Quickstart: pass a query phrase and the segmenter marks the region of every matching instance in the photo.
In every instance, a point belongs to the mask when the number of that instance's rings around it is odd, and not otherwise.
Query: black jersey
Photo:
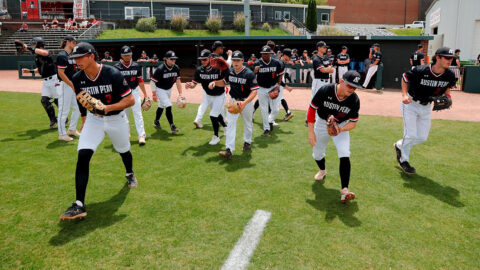
[[[383,56],[382,53],[380,51],[376,52],[374,51],[372,54],[372,63],[373,63],[377,60],[378,60],[380,61],[376,64],[379,65],[383,62],[382,61]]]
[[[434,96],[443,95],[447,89],[455,85],[456,81],[455,74],[451,70],[447,69],[444,73],[440,74],[435,74],[432,70],[430,65],[425,65],[421,66],[417,66],[403,74],[403,79],[408,85],[408,94],[415,100],[425,104],[429,103],[431,101],[431,97]]]
[[[103,60],[109,61],[113,61],[113,58],[110,56],[106,57],[105,56]]]
[[[100,100],[103,103],[107,105],[118,103],[123,98],[131,94],[131,89],[121,73],[116,68],[106,65],[101,64],[99,71],[95,78],[91,78],[86,75],[84,71],[82,71],[75,73],[72,79],[76,95],[81,91],[86,91],[95,98]],[[122,110],[108,112],[107,115],[114,115],[119,114]]]
[[[138,63],[131,61],[130,60],[130,65],[126,66],[123,61],[119,61],[113,66],[116,68],[120,71],[129,85],[129,87],[133,90],[137,88],[140,79],[143,79],[142,74],[142,68]]]
[[[168,67],[166,63],[162,63],[155,71],[151,79],[154,81],[156,86],[164,90],[170,90],[175,82],[180,78],[180,70],[179,66],[175,64],[171,67]]]
[[[308,58],[309,57],[301,56],[300,59],[304,64],[307,64]]]
[[[217,69],[210,66],[205,67],[202,65],[196,69],[193,80],[193,82],[197,84],[200,83],[205,92],[209,95],[213,96],[217,96],[222,95],[225,91],[224,87],[219,87],[217,86],[210,90],[208,86],[210,82],[223,79],[228,71],[228,69],[222,72]]]
[[[245,100],[249,96],[252,91],[256,91],[259,87],[253,71],[245,67],[241,71],[237,73],[232,66],[228,71],[225,78],[224,77],[224,82],[230,85],[230,90],[229,92],[231,97],[240,100]]]
[[[38,69],[38,71],[42,78],[47,78],[56,74],[56,70],[55,65],[51,56],[49,52],[49,56],[44,56],[36,54],[35,55],[35,62],[36,66]]]
[[[327,55],[327,57],[328,57],[331,64],[332,65],[336,65],[336,60],[335,62],[336,57],[332,54],[331,55]]]
[[[458,66],[457,63],[457,58],[453,58],[452,63],[451,61],[451,66]]]
[[[319,70],[322,68],[331,66],[331,63],[328,57],[329,56],[323,55],[324,56],[315,55],[313,62],[314,75],[315,79],[329,79],[329,73],[324,73]]]
[[[57,69],[64,69],[64,73],[71,82],[73,76],[77,70],[77,67],[74,59],[70,59],[69,57],[69,53],[64,50],[63,50],[59,52],[59,53],[56,60]],[[62,80],[59,75],[57,80],[62,81]]]
[[[477,57],[477,61],[479,61],[480,63],[480,53]]]
[[[417,51],[413,53],[410,58],[412,61],[412,66],[417,66],[421,65],[421,60],[424,59],[424,54],[421,52]]]
[[[338,122],[342,122],[348,120],[353,122],[358,121],[360,105],[360,101],[356,93],[353,93],[349,96],[341,100],[339,98],[337,94],[337,84],[331,84],[324,85],[318,89],[318,90],[311,102],[310,107],[316,110],[319,117],[323,119],[323,120],[327,120],[330,115],[332,115],[336,118]]]
[[[347,53],[343,54],[344,53],[339,53],[336,58],[337,60],[338,62],[338,60],[342,61],[349,60],[350,58],[348,54]],[[348,66],[348,64],[336,64],[339,66]]]
[[[270,88],[278,83],[278,77],[284,74],[284,70],[282,65],[280,64],[278,60],[272,59],[267,63],[262,59],[259,59],[254,63],[254,67],[258,66],[260,67],[256,75],[257,77],[257,81],[259,86],[265,88]]]

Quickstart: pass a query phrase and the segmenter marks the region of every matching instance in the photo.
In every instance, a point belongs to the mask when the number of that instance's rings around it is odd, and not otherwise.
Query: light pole
[[[406,12],[407,8],[406,10],[407,0],[404,0],[404,29],[406,26]]]

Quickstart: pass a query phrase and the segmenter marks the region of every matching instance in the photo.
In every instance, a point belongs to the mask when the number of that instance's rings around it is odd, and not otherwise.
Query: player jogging
[[[410,63],[412,67],[412,70],[415,66],[424,65],[425,63],[425,57],[422,51],[423,51],[423,46],[422,44],[418,44],[417,47],[418,49],[411,55],[410,59]]]

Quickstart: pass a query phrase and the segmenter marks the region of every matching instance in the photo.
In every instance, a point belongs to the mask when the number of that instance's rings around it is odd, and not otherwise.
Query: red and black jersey
[[[338,60],[343,61],[350,59],[349,55],[347,53],[343,54],[344,53],[339,53],[336,57],[338,67],[339,66],[348,66],[348,64],[338,64]]]
[[[331,66],[331,63],[329,57],[325,55],[321,56],[317,55],[314,56],[313,63],[314,75],[315,79],[329,79],[329,73],[324,73],[319,70],[322,68]]]
[[[155,84],[158,88],[166,90],[170,90],[175,82],[180,78],[180,70],[179,66],[175,64],[171,67],[169,67],[164,63],[162,63],[155,71],[151,79],[155,82]]]
[[[35,62],[36,66],[38,69],[38,71],[42,78],[47,78],[57,74],[56,73],[56,67],[51,56],[50,51],[48,56],[44,56],[37,54],[35,54]]]
[[[58,73],[58,69],[64,69],[64,72],[70,81],[77,70],[77,67],[74,59],[70,59],[69,57],[69,53],[64,50],[63,50],[59,52],[59,53],[56,60],[57,70]],[[57,80],[62,81],[62,80],[59,75]]]
[[[377,64],[377,65],[381,65],[379,64],[383,62],[382,61],[383,56],[381,52],[380,51],[376,52],[374,51],[372,54],[372,63],[376,61],[376,60],[380,60],[379,61]]]
[[[412,61],[412,66],[417,66],[421,65],[421,60],[424,59],[424,54],[421,52],[417,51],[413,53],[410,58]]]
[[[142,68],[138,63],[131,61],[130,61],[129,65],[125,65],[123,61],[121,60],[114,65],[114,67],[118,69],[124,77],[127,82],[132,90],[133,90],[137,88],[140,81],[143,81],[142,72]]]
[[[327,84],[319,88],[317,92],[313,98],[311,102],[310,107],[316,110],[319,117],[324,120],[327,120],[330,115],[332,115],[336,118],[338,122],[342,122],[348,120],[353,122],[358,121],[360,105],[360,101],[356,93],[353,93],[349,96],[343,99],[340,99],[337,94],[337,84]]]
[[[231,97],[238,100],[245,100],[249,96],[252,91],[256,91],[259,88],[254,72],[249,69],[245,67],[237,73],[232,66],[228,71],[224,80],[225,83],[230,85],[230,90],[229,92]]]
[[[254,69],[258,66],[260,67],[257,73],[257,81],[259,86],[265,88],[270,88],[278,83],[278,77],[284,75],[284,67],[280,64],[278,60],[272,59],[267,63],[262,59],[258,59],[254,64]]]
[[[101,64],[98,74],[93,79],[87,76],[84,71],[82,71],[75,73],[72,79],[76,95],[81,91],[86,91],[95,98],[100,100],[103,103],[107,105],[118,103],[123,98],[131,94],[131,90],[127,82],[124,78],[120,71],[113,67]],[[122,110],[108,112],[108,115],[114,115],[119,114]]]
[[[223,79],[228,71],[228,69],[222,72],[217,69],[210,66],[205,67],[202,65],[196,69],[194,75],[193,82],[197,84],[200,83],[202,87],[207,94],[211,96],[217,96],[222,95],[225,91],[224,87],[213,87],[215,88],[210,90],[208,86],[210,82]]]
[[[456,84],[456,80],[455,75],[452,71],[448,69],[442,74],[437,74],[433,72],[430,65],[424,65],[422,66],[417,66],[403,74],[403,79],[408,85],[408,93],[413,99],[425,104],[431,102],[431,97],[441,95],[443,95],[448,88],[452,87]]]

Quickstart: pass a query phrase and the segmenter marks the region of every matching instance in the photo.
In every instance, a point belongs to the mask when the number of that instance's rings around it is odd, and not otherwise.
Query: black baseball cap
[[[324,41],[321,41],[317,42],[316,46],[317,48],[320,47],[327,47],[327,45]]]
[[[346,46],[342,46],[342,50],[348,50],[348,47]]]
[[[255,54],[251,54],[250,58],[251,57],[252,58],[256,58],[256,55]]]
[[[372,45],[374,46],[372,47],[380,47],[380,44],[376,43]]]
[[[124,45],[121,49],[121,55],[127,55],[125,56],[132,55],[132,51],[130,47],[125,45],[125,47]]]
[[[437,49],[435,53],[435,55],[438,55],[448,57],[458,57],[454,54],[454,50],[449,48],[450,47],[442,47],[438,49]]]
[[[82,42],[77,45],[74,48],[69,58],[78,58],[88,54],[95,54],[96,52],[94,47],[89,43],[85,42]]]
[[[203,49],[205,50],[202,50],[199,57],[197,58],[200,59],[208,59],[210,57],[211,53],[211,51],[207,49]]]
[[[259,53],[264,54],[270,54],[272,53],[272,49],[267,45],[265,45],[264,47],[263,45],[261,52]]]
[[[109,51],[105,51],[104,54],[110,54]]]
[[[344,82],[353,87],[362,89],[363,87],[363,86],[359,84],[361,77],[361,76],[357,71],[353,70],[350,70],[345,73],[344,74],[342,78]]]
[[[283,51],[283,55],[285,55],[289,57],[293,56],[292,55],[292,50],[289,48],[285,48]]]
[[[224,46],[222,41],[215,41],[212,46],[212,50],[216,50],[218,47],[224,47],[225,49],[225,46]]]
[[[166,58],[173,60],[178,59],[178,58],[173,51],[169,50],[171,51],[167,51],[164,56]]]
[[[423,48],[423,45],[422,44],[418,44],[417,47],[419,48]]]
[[[75,41],[76,43],[77,39],[71,35],[66,35],[68,36],[65,36],[63,40],[68,41]]]
[[[242,52],[237,50],[235,51],[234,51],[232,56],[232,60],[244,60],[244,56]]]

